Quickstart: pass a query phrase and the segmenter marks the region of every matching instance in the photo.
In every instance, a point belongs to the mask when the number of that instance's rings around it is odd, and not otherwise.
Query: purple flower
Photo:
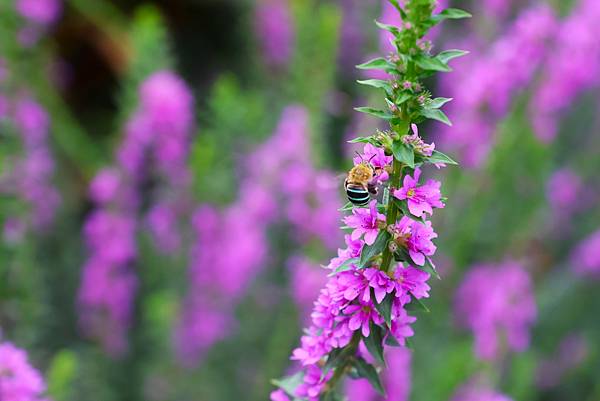
[[[427,144],[423,140],[419,135],[418,128],[416,124],[411,124],[411,128],[414,134],[410,135],[406,135],[401,138],[404,144],[411,145],[416,153],[430,157],[435,149],[435,143]]]
[[[114,168],[106,168],[99,171],[90,184],[89,189],[90,198],[96,203],[101,205],[115,200],[119,191],[121,184],[121,176],[118,170]]]
[[[489,265],[479,265],[472,268],[465,277],[456,294],[455,314],[459,323],[472,330],[475,337],[475,350],[478,357],[487,360],[498,358],[501,347],[500,340],[505,337],[509,349],[515,351],[523,351],[529,345],[529,329],[536,319],[536,306],[531,282],[528,274],[519,264],[512,262],[506,262],[497,266]]]
[[[394,281],[386,274],[382,271],[378,269],[374,268],[368,268],[363,271],[364,276],[368,281],[369,287],[373,289],[375,297],[377,303],[381,303],[383,300],[386,294],[393,292],[396,288]]]
[[[333,375],[333,370],[324,375],[321,370],[317,365],[309,365],[306,370],[303,381],[296,389],[296,395],[300,397],[308,399],[308,401],[319,401],[319,396],[329,380]]]
[[[344,236],[347,247],[346,249],[338,249],[338,256],[332,259],[327,267],[329,269],[333,270],[342,265],[346,261],[350,259],[359,257],[362,249],[364,245],[364,241],[359,239],[353,240],[349,234]]]
[[[553,173],[547,183],[547,196],[550,203],[555,212],[567,213],[576,209],[579,201],[582,189],[582,183],[581,178],[568,168],[564,168],[556,171]]]
[[[370,324],[372,320],[377,324],[383,323],[383,319],[372,304],[368,303],[366,304],[354,304],[347,306],[344,310],[344,314],[351,316],[348,325],[348,329],[355,331],[361,329],[362,336],[368,337],[370,333]]]
[[[430,277],[430,274],[411,266],[405,267],[400,263],[394,271],[394,281],[396,292],[396,296],[399,297],[403,294],[412,294],[416,299],[427,298],[429,297],[429,293],[430,287],[427,283]]]
[[[7,341],[0,344],[0,400],[25,401],[44,401],[43,393],[47,390],[43,379],[39,372],[33,367],[29,363],[27,355],[25,351],[16,347]]]
[[[272,392],[271,392],[270,396],[270,400],[273,401],[290,401],[290,399],[287,395],[283,390],[279,389]]]
[[[394,197],[401,200],[407,200],[408,210],[414,215],[418,217],[422,217],[424,213],[433,214],[433,208],[442,208],[445,206],[441,199],[440,189],[441,185],[440,181],[429,180],[423,185],[419,187],[418,182],[422,171],[417,167],[414,172],[413,178],[408,174],[404,177],[403,186],[393,192]]]
[[[584,276],[591,276],[596,278],[600,278],[600,230],[598,230],[585,239],[576,247],[571,256],[573,270],[578,274]]]
[[[287,0],[260,0],[257,5],[255,17],[255,24],[258,38],[262,48],[263,53],[267,63],[275,67],[283,67],[289,60],[293,52],[294,30],[293,21],[290,14],[289,5]]]
[[[510,398],[487,387],[487,386],[475,383],[471,383],[464,386],[459,389],[452,399],[452,401],[513,401]]]
[[[424,223],[418,222],[404,215],[400,221],[396,224],[394,238],[401,245],[406,247],[413,262],[420,266],[425,265],[425,258],[434,254],[436,250],[436,246],[432,243],[432,239],[437,238],[437,234],[434,232],[430,220]]]
[[[391,165],[393,160],[393,156],[386,156],[384,149],[376,147],[371,144],[366,144],[363,150],[363,154],[355,156],[353,160],[354,164],[357,165],[363,162],[367,162],[373,166],[376,170],[380,170],[377,176],[377,182],[383,182],[389,180],[389,175],[385,168]]]
[[[372,245],[377,237],[379,232],[380,227],[385,221],[385,215],[377,212],[377,200],[371,201],[369,209],[361,208],[354,208],[351,215],[344,218],[344,223],[349,227],[354,229],[350,237],[354,240],[361,238],[364,234],[364,240],[367,245]]]
[[[38,25],[47,26],[53,24],[59,17],[62,11],[62,2],[59,0],[16,0],[16,9],[23,17]]]

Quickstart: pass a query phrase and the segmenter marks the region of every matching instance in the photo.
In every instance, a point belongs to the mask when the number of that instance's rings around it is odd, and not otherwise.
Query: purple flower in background
[[[43,26],[48,26],[54,23],[59,17],[62,11],[62,4],[61,0],[16,0],[15,8],[25,18],[34,23]]]
[[[501,343],[502,339],[507,340],[505,345],[511,351],[524,351],[529,345],[529,330],[536,318],[537,310],[531,281],[527,272],[518,264],[514,262],[506,262],[497,266],[489,265],[478,265],[470,269],[456,293],[455,313],[458,322],[463,326],[472,330],[475,337],[475,353],[479,358],[488,360],[497,358],[504,347]]]
[[[452,399],[452,401],[512,401],[510,398],[487,387],[487,386],[476,384],[467,384],[459,389]]]
[[[377,212],[377,201],[373,200],[370,204],[369,209],[363,208],[355,208],[352,210],[352,214],[344,218],[344,221],[347,226],[354,229],[351,235],[352,240],[356,240],[360,238],[364,235],[364,240],[367,245],[371,245],[374,243],[379,231],[380,224],[385,222],[385,215]]]
[[[412,178],[408,173],[404,178],[403,185],[400,189],[394,190],[393,196],[400,200],[406,200],[410,213],[418,217],[422,217],[424,213],[433,214],[433,208],[443,208],[444,204],[441,200],[441,195],[440,190],[441,184],[439,181],[429,180],[423,185],[418,185],[421,173],[421,169],[417,167]]]
[[[600,17],[600,3],[595,0],[579,0],[575,6],[571,14],[559,27],[551,54],[544,66],[542,77],[539,81],[539,85],[531,99],[530,107],[535,133],[540,140],[547,142],[552,141],[557,134],[559,120],[562,112],[571,106],[575,98],[581,93],[596,87],[600,84],[598,77],[600,72],[600,43],[598,39],[600,28],[598,21]]]
[[[509,111],[512,99],[520,93],[529,84],[544,61],[549,50],[548,43],[556,31],[557,21],[551,8],[546,4],[539,4],[523,11],[511,26],[492,44],[480,44],[472,38],[465,46],[473,53],[454,62],[462,64],[462,73],[442,77],[441,85],[447,96],[457,99],[446,107],[446,112],[456,124],[452,130],[441,127],[440,140],[460,151],[463,164],[473,167],[477,167],[484,163],[494,140],[494,134],[497,124]]]
[[[281,67],[287,64],[293,52],[294,32],[294,27],[287,0],[259,0],[257,6],[255,16],[255,25],[256,33],[264,55],[267,64],[276,67]]]
[[[562,339],[555,352],[547,357],[540,360],[537,367],[536,382],[537,386],[542,389],[549,389],[558,386],[565,375],[580,366],[590,354],[589,345],[584,336],[578,333],[574,333],[568,335]]]
[[[600,230],[598,230],[585,239],[576,247],[571,256],[572,269],[578,274],[584,276],[591,276],[596,278],[600,278]]]
[[[39,372],[33,367],[29,363],[27,355],[25,351],[16,347],[7,341],[0,344],[0,399],[8,401],[47,401],[43,394],[46,390],[46,386],[43,378]]]
[[[89,197],[97,204],[104,204],[112,201],[116,199],[120,189],[122,179],[118,169],[112,168],[106,168],[99,171],[92,181],[89,186]]]
[[[434,232],[430,221],[424,223],[418,222],[404,215],[400,221],[396,224],[394,238],[399,245],[405,246],[413,262],[420,266],[424,265],[427,256],[431,256],[436,252],[436,247],[431,240],[437,238],[437,234]]]
[[[567,168],[563,168],[554,172],[550,177],[547,183],[547,198],[554,211],[567,214],[577,208],[581,193],[583,188],[581,178],[574,172]]]
[[[270,400],[273,401],[290,401],[290,399],[283,390],[279,389],[272,392],[271,392],[270,396]]]
[[[308,316],[314,300],[318,297],[320,290],[325,284],[327,277],[326,271],[303,257],[296,256],[288,259],[288,266],[291,271],[291,289],[294,300],[299,307],[304,316]]]

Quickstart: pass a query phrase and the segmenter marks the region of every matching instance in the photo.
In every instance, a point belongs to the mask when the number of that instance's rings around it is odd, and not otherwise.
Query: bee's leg
[[[371,193],[373,195],[377,195],[378,192],[376,184],[372,183],[368,183],[367,188],[369,193]]]

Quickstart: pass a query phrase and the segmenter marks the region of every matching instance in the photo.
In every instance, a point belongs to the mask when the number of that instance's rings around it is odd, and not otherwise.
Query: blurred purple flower
[[[47,401],[43,394],[46,390],[46,386],[43,378],[39,372],[33,367],[29,363],[27,355],[25,351],[16,347],[7,341],[0,344],[0,400],[13,401]]]
[[[583,187],[581,179],[575,172],[567,168],[563,168],[552,173],[547,183],[547,197],[554,213],[568,214],[573,211],[578,207],[578,203]]]
[[[600,70],[600,42],[597,37],[600,33],[600,27],[597,23],[600,17],[600,3],[595,0],[579,0],[571,14],[558,28],[554,45],[550,56],[544,66],[542,77],[539,81],[539,85],[531,99],[530,108],[536,135],[541,141],[550,142],[556,135],[561,113],[573,104],[573,100],[582,92],[598,86]]]
[[[590,276],[596,278],[600,278],[600,230],[598,230],[582,241],[574,250],[571,257],[571,261],[574,271],[581,276]]]
[[[43,26],[48,26],[54,23],[59,18],[62,11],[62,4],[61,0],[16,0],[16,9],[23,17],[36,24]]]
[[[90,184],[89,191],[90,198],[97,204],[104,204],[112,201],[116,199],[121,186],[121,175],[117,169],[113,168],[106,168],[99,171]]]
[[[318,296],[327,279],[326,270],[304,258],[296,255],[288,260],[288,266],[291,271],[291,277],[290,282],[292,295],[303,316],[303,320],[308,316],[314,301]]]
[[[259,0],[257,6],[255,14],[255,25],[256,33],[266,61],[270,65],[274,67],[280,67],[284,66],[288,63],[293,51],[294,33],[294,26],[292,17],[290,14],[288,0]]]
[[[554,354],[541,360],[538,365],[536,375],[536,383],[539,388],[545,389],[549,389],[559,385],[562,378],[572,370],[581,365],[589,355],[589,346],[585,338],[578,334],[571,334],[563,338]]]
[[[475,337],[475,352],[478,357],[485,360],[498,359],[502,350],[523,351],[529,346],[529,331],[536,318],[537,310],[531,281],[527,272],[518,264],[514,262],[506,262],[499,265],[477,265],[470,269],[466,275],[456,294],[455,312],[457,320],[461,325],[472,330]],[[506,344],[502,344],[502,339],[506,339]]]
[[[463,164],[473,167],[477,167],[484,163],[494,139],[493,135],[497,124],[509,110],[512,99],[521,92],[532,80],[534,75],[545,60],[549,50],[548,43],[556,31],[557,21],[551,8],[546,4],[539,4],[522,12],[515,21],[494,43],[478,45],[476,39],[461,45],[473,53],[468,56],[452,62],[456,65],[461,64],[460,73],[442,77],[441,85],[447,96],[457,99],[448,105],[445,110],[455,124],[454,129],[441,128],[440,137],[447,145],[461,151]]]
[[[467,384],[458,390],[452,399],[452,401],[512,401],[510,398],[487,387],[487,386],[476,384]]]

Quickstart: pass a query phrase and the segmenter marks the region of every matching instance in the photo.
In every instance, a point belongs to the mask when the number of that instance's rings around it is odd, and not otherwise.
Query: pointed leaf
[[[413,59],[416,64],[422,69],[428,71],[434,71],[447,72],[451,71],[451,69],[446,62],[436,57],[430,57],[422,54],[414,57]]]
[[[415,166],[414,159],[414,150],[410,147],[400,141],[394,141],[392,145],[392,151],[395,158],[400,162],[412,168],[416,167]]]
[[[397,36],[400,32],[400,31],[399,27],[392,25],[387,24],[376,21],[375,22],[378,27],[391,33],[395,36]]]
[[[431,119],[439,121],[450,126],[452,126],[452,124],[449,119],[446,115],[445,113],[438,109],[422,109],[420,113],[422,116]]]
[[[376,391],[380,394],[385,397],[385,392],[378,374],[377,370],[370,364],[360,357],[358,357],[354,362],[354,366],[356,369],[359,376],[363,378],[366,378]]]
[[[366,80],[357,80],[357,83],[364,85],[373,87],[386,90],[387,92],[391,92],[391,86],[389,82],[387,81],[375,79],[370,79]]]
[[[379,254],[384,250],[387,245],[390,235],[387,231],[383,230],[379,232],[379,233],[375,241],[372,245],[364,245],[361,251],[360,261],[358,265],[360,269],[364,268],[371,259],[375,256]]]
[[[359,263],[359,258],[352,258],[345,261],[332,272],[327,276],[333,276],[341,272],[351,270],[353,267],[353,265],[357,265],[358,261]]]
[[[294,397],[296,388],[303,382],[304,372],[301,371],[293,375],[284,377],[280,379],[275,379],[271,381],[272,384],[280,388],[286,392],[290,396]]]
[[[430,311],[426,305],[418,299],[414,297],[411,297],[411,302],[405,305],[404,309],[408,312],[424,312],[422,311],[429,313]]]
[[[400,347],[401,345],[396,339],[393,335],[389,334],[388,335],[385,340],[385,345],[387,345],[393,347]]]
[[[395,70],[396,67],[390,62],[386,59],[381,57],[380,58],[376,58],[356,66],[356,68],[365,70],[370,69],[380,69],[388,71]]]
[[[456,8],[449,8],[444,10],[438,14],[431,16],[432,20],[436,23],[446,19],[458,19],[469,18],[473,16],[466,11]]]
[[[431,100],[426,103],[425,107],[431,109],[436,109],[440,108],[445,104],[453,100],[454,99],[450,98],[439,97]]]
[[[408,92],[403,92],[401,93],[400,93],[395,102],[398,105],[400,105],[411,99],[413,96],[414,95]]]
[[[450,49],[452,50],[446,50],[439,53],[435,58],[440,61],[446,64],[451,60],[455,58],[461,57],[470,53],[467,51],[455,49]]]
[[[369,107],[358,107],[354,109],[359,112],[366,113],[385,120],[389,120],[393,118],[393,116],[387,112],[382,110]]]
[[[363,341],[368,350],[378,363],[385,365],[384,353],[383,348],[383,340],[384,330],[373,322],[371,320],[370,325],[370,333],[369,337],[363,337]]]
[[[370,137],[358,137],[353,139],[349,141],[346,142],[350,143],[373,143],[371,142],[375,140],[374,139],[371,135]]]
[[[391,325],[391,319],[392,305],[393,299],[395,295],[393,294],[387,294],[384,299],[381,303],[373,302],[377,310],[381,315],[384,319],[388,327],[392,326]],[[374,297],[373,293],[371,297]]]
[[[426,159],[430,163],[440,163],[458,165],[458,163],[447,155],[441,152],[434,150],[431,156]]]

